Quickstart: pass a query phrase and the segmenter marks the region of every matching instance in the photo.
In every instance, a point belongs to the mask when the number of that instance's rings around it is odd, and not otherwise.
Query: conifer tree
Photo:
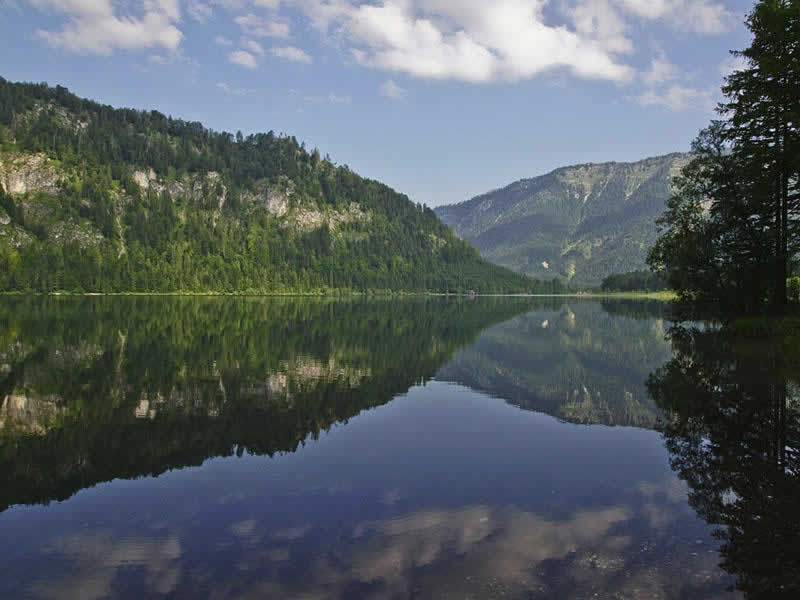
[[[773,311],[782,311],[787,302],[786,282],[793,256],[800,250],[800,45],[800,0],[761,0],[745,20],[754,40],[748,49],[731,53],[742,60],[743,67],[727,76],[722,89],[725,99],[717,108],[722,119],[714,122],[693,142],[694,159],[675,181],[676,192],[660,222],[665,231],[649,255],[650,266],[659,271],[684,300],[716,302],[731,310],[762,311],[769,305]]]

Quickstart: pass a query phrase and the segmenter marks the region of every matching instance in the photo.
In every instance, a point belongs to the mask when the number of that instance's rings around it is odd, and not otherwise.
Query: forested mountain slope
[[[0,78],[0,291],[149,291],[280,292],[317,291],[331,288],[413,290],[546,291],[551,288],[489,263],[439,221],[433,211],[380,183],[366,179],[306,148],[294,138],[267,133],[245,136],[211,131],[196,122],[184,122],[159,113],[115,108],[79,98],[60,86],[12,83]]]
[[[631,163],[586,164],[561,168],[540,177],[525,179],[459,204],[438,207],[435,212],[464,239],[476,245],[484,257],[496,263],[532,276],[549,278],[556,276],[578,285],[598,285],[606,275],[644,269],[647,251],[657,238],[655,219],[663,212],[670,193],[671,179],[689,159],[687,154],[676,153]]]

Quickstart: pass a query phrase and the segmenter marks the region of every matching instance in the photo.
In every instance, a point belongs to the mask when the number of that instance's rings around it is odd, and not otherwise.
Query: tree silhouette
[[[800,249],[800,59],[800,0],[763,0],[757,3],[745,22],[754,36],[750,47],[732,54],[744,60],[743,67],[726,77],[722,90],[726,100],[717,107],[721,118],[700,133],[692,147],[695,157],[675,181],[675,192],[659,222],[664,231],[647,258],[650,265],[675,289],[684,303],[709,303],[730,312],[784,312],[787,302],[786,282],[794,256]]]
[[[774,343],[745,341],[725,331],[676,328],[672,330],[673,356],[669,363],[649,376],[648,389],[656,403],[668,416],[664,434],[673,469],[689,484],[691,505],[704,520],[720,527],[716,533],[721,542],[722,567],[736,576],[736,587],[752,599],[795,598],[800,594],[800,522],[797,518],[797,509],[800,504],[800,403],[796,365],[788,362],[783,348]]]

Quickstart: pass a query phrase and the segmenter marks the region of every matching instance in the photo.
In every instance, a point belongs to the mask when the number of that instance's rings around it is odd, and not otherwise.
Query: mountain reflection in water
[[[790,597],[798,569],[785,555],[799,539],[790,509],[797,506],[797,386],[790,366],[768,348],[747,352],[712,331],[664,334],[669,327],[662,303],[520,298],[343,300],[186,298],[6,298],[0,305],[0,520],[1,597],[28,598],[593,598],[735,598],[727,588],[737,583],[749,598]]]
[[[457,348],[471,342],[483,328],[523,311],[532,301],[414,299],[406,301],[320,301],[203,299],[138,297],[134,298],[10,298],[0,306],[0,363],[3,377],[0,381],[0,511],[11,504],[65,499],[77,490],[101,481],[158,474],[172,468],[202,464],[208,457],[294,451],[308,437],[314,438],[335,423],[385,403],[414,384],[430,379]]]
[[[520,408],[548,413],[566,421],[588,424],[627,425],[655,428],[661,415],[645,389],[644,383],[650,371],[662,365],[669,357],[669,345],[664,336],[663,302],[632,302],[623,300],[603,303],[588,302],[554,303],[550,306],[514,318],[484,332],[474,344],[459,352],[437,375],[437,379],[457,382],[505,399]]]

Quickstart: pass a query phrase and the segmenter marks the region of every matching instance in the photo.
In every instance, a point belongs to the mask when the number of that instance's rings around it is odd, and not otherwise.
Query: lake
[[[0,598],[755,598],[794,597],[800,570],[792,555],[798,541],[798,387],[794,374],[782,367],[780,350],[739,344],[710,327],[672,329],[663,303],[565,298],[508,298],[314,299],[113,297],[77,298],[5,297],[0,306]]]

